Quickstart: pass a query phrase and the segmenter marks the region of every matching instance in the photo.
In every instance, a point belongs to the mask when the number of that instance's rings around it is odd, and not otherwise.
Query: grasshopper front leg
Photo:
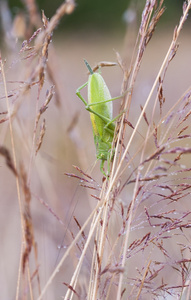
[[[88,104],[81,94],[80,91],[82,89],[89,83],[87,82],[84,84],[76,90],[76,94],[82,101],[85,105],[86,110],[96,115],[103,120],[106,124],[111,122],[111,120],[109,118],[105,117],[102,115],[98,113],[92,109],[91,108],[90,106],[93,106],[98,104],[111,101],[111,99],[108,101],[109,100],[103,101],[101,101],[97,103],[97,102],[92,104]]]
[[[104,103],[111,102],[111,101],[119,99],[124,96],[125,95],[123,95],[106,100],[101,101],[92,103],[90,104],[83,98],[80,92],[80,90],[84,88],[84,87],[88,85],[88,82],[87,82],[84,84],[76,90],[76,94],[82,101],[85,105],[86,110],[90,112],[91,113],[93,113],[99,117],[106,123],[105,128],[106,129],[115,121],[122,115],[125,111],[124,111],[117,116],[113,119],[111,120],[100,114],[91,109],[91,106],[99,105]]]
[[[81,89],[82,89],[89,84],[88,83],[87,81],[86,83],[81,86],[76,90],[76,94],[82,101],[85,105],[87,108],[88,106],[88,104],[85,100],[80,93]]]

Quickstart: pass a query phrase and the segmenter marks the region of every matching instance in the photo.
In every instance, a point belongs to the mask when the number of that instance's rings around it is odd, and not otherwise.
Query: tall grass
[[[22,231],[20,261],[18,269],[18,278],[15,299],[53,299],[55,295],[49,292],[59,277],[59,285],[63,286],[63,299],[190,299],[191,295],[190,273],[191,247],[190,240],[191,212],[189,207],[191,182],[189,157],[191,152],[190,136],[190,103],[191,89],[190,85],[180,98],[174,99],[172,106],[168,106],[164,86],[169,67],[175,59],[179,49],[178,40],[191,7],[191,1],[185,2],[180,20],[172,35],[172,40],[148,95],[140,109],[140,114],[136,120],[131,120],[131,109],[138,76],[145,52],[155,33],[156,26],[165,11],[164,1],[146,1],[134,48],[130,65],[127,65],[127,48],[124,57],[116,53],[118,63],[122,70],[123,76],[121,95],[124,95],[119,113],[125,111],[117,122],[113,144],[115,154],[109,178],[103,177],[101,185],[81,167],[75,167],[75,174],[67,172],[68,176],[78,179],[84,188],[93,190],[92,198],[96,204],[83,223],[73,214],[78,231],[76,232],[69,226],[63,230],[71,237],[62,257],[57,260],[54,268],[41,284],[41,258],[43,254],[39,253],[35,230],[35,215],[31,213],[32,199],[38,199],[50,216],[54,216],[58,222],[63,223],[59,216],[46,201],[46,199],[34,193],[31,187],[32,174],[35,163],[40,168],[37,158],[46,135],[46,121],[43,117],[55,92],[59,104],[57,85],[55,78],[55,71],[48,59],[53,31],[64,14],[71,14],[74,8],[74,2],[67,0],[57,11],[50,21],[42,14],[42,23],[34,3],[33,11],[28,6],[31,27],[39,28],[22,45],[19,56],[23,55],[23,60],[31,62],[26,67],[25,79],[16,84],[15,90],[9,90],[9,82],[6,77],[6,66],[1,56],[1,77],[4,88],[2,99],[6,99],[7,110],[2,112],[1,124],[9,124],[10,142],[1,138],[0,152],[4,157],[7,166],[15,175]],[[34,127],[32,131],[30,142],[26,139],[26,157],[19,156],[19,148],[16,139],[16,129],[20,122],[19,109],[24,103],[25,98],[31,96],[35,86],[36,90],[36,105],[34,113]],[[46,73],[55,86],[49,88],[43,101],[43,95]],[[47,179],[47,190],[51,180],[45,172],[43,176]],[[74,118],[69,131],[76,126],[77,119]]]

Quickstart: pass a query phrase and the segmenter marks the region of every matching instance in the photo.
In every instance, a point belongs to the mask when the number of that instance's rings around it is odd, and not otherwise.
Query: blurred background
[[[55,94],[42,118],[46,118],[46,131],[41,148],[30,166],[35,122],[38,87],[34,85],[29,92],[19,94],[33,67],[32,63],[20,51],[24,40],[28,39],[39,26],[29,26],[29,13],[27,7],[35,3],[32,1],[0,0],[0,21],[1,27],[0,41],[2,56],[5,61],[5,71],[8,93],[15,95],[11,100],[12,107],[18,102],[17,114],[13,119],[13,131],[17,162],[18,166],[22,162],[28,175],[30,167],[31,211],[35,237],[38,247],[38,257],[41,285],[44,285],[72,239],[70,232],[75,236],[79,229],[72,217],[74,215],[82,225],[96,204],[90,194],[100,195],[78,185],[80,180],[67,177],[64,173],[78,173],[71,165],[76,165],[95,178],[97,188],[101,183],[101,177],[99,171],[99,161],[95,165],[96,158],[91,126],[89,116],[82,103],[75,94],[77,88],[87,81],[87,71],[83,61],[84,57],[92,67],[101,61],[116,61],[116,50],[125,60],[127,65],[130,63],[145,1],[109,0],[98,0],[94,1],[84,0],[76,1],[76,8],[72,14],[64,16],[54,32],[49,52],[48,60],[53,76],[53,84],[50,74],[45,74],[45,83],[38,99],[39,107],[45,102],[46,94],[52,84],[56,85]],[[0,157],[0,189],[1,193],[0,210],[0,238],[1,242],[0,253],[0,281],[1,299],[15,299],[21,251],[21,229],[19,207],[17,197],[15,177],[5,165],[5,159]],[[172,39],[174,27],[179,21],[182,11],[183,1],[175,0],[165,0],[166,11],[157,26],[156,31],[146,51],[137,82],[130,114],[130,123],[135,123],[146,98]],[[174,99],[178,99],[190,83],[191,69],[186,66],[191,62],[190,49],[191,44],[190,31],[190,20],[188,20],[180,39],[180,47],[176,60],[170,67],[166,76],[166,87],[165,94],[167,107],[171,107]],[[45,299],[57,299],[65,294],[65,286],[61,283],[69,281],[77,260],[76,254],[72,253],[72,259],[68,261],[51,286]],[[120,95],[123,75],[119,66],[103,68],[102,73],[113,97]],[[36,8],[40,17],[42,9],[49,21],[63,1],[58,0],[50,1],[36,1]],[[0,144],[6,146],[11,151],[11,143],[8,122],[2,122],[0,132]],[[0,88],[1,96],[1,112],[6,111],[5,92],[2,75]],[[114,115],[117,114],[120,102],[115,101],[114,106]],[[36,272],[33,264],[34,254],[31,254],[31,273]],[[92,265],[87,254],[87,266]],[[87,97],[86,90],[82,94]],[[35,289],[35,296],[39,293]],[[37,131],[38,135],[40,131],[39,126]]]
[[[126,25],[125,22],[125,13],[131,3],[135,8],[139,7],[139,13],[141,13],[141,9],[145,6],[145,1],[117,0],[112,1],[106,0],[103,1],[99,0],[95,1],[97,2],[85,0],[77,0],[76,3],[76,8],[72,15],[64,18],[59,25],[58,31],[61,30],[68,31],[84,30],[107,31],[125,30]],[[177,0],[173,1],[173,5],[171,0],[165,0],[165,5],[167,9],[162,21],[163,23],[167,22],[168,26],[174,22],[176,22],[176,18],[178,17],[183,5],[184,0]],[[44,10],[47,17],[51,18],[56,10],[63,2],[59,0],[55,0],[53,3],[51,0],[37,0],[36,3],[38,5],[39,11]],[[26,9],[25,3],[29,5],[33,3],[33,1],[8,0],[10,1],[0,1],[3,2],[7,2],[12,16],[17,15],[21,10],[25,11]]]

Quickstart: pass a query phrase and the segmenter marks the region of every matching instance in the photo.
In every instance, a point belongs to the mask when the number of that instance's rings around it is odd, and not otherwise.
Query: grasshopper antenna
[[[84,59],[84,61],[90,73],[90,74],[94,74],[93,70],[92,69],[88,63],[86,59]]]

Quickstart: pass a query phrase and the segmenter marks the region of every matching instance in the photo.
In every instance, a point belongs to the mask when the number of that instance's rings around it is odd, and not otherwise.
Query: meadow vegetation
[[[26,8],[29,18],[28,28],[21,22],[21,28],[25,33],[25,39],[19,49],[8,42],[0,58],[1,70],[1,121],[0,149],[1,159],[1,198],[9,197],[8,210],[6,217],[2,213],[3,232],[7,227],[11,229],[8,234],[4,231],[3,244],[7,243],[12,258],[14,262],[9,259],[5,250],[1,253],[4,269],[11,263],[13,269],[9,286],[12,292],[4,292],[7,298],[24,299],[110,299],[190,299],[191,295],[190,269],[191,255],[191,238],[190,234],[191,220],[190,200],[191,180],[191,145],[190,141],[191,93],[191,85],[181,95],[168,100],[165,93],[168,86],[166,80],[169,70],[175,61],[181,47],[179,40],[191,7],[191,0],[184,2],[180,18],[173,30],[169,46],[151,86],[147,97],[142,97],[136,118],[132,116],[132,107],[137,88],[137,82],[147,49],[157,32],[156,28],[165,12],[165,1],[146,0],[139,25],[136,18],[127,26],[123,54],[116,52],[116,61],[122,73],[120,107],[117,114],[122,113],[120,118],[116,120],[115,132],[112,145],[115,154],[110,166],[110,175],[106,177],[87,168],[93,162],[88,162],[82,150],[82,141],[77,132],[81,115],[71,111],[70,124],[63,129],[58,118],[63,118],[58,112],[64,104],[66,94],[60,92],[61,81],[57,80],[60,66],[55,64],[55,55],[52,44],[52,36],[63,16],[72,14],[75,8],[75,0],[67,0],[58,9],[51,19],[47,19],[44,12],[40,15],[35,2],[26,1]],[[78,182],[79,186],[74,193],[80,193],[82,199],[88,194],[89,202],[72,203],[70,192],[73,182]],[[66,143],[64,147],[61,140],[54,149],[54,133],[46,121],[54,117],[54,127]],[[129,35],[136,30],[133,46],[129,47]],[[59,161],[60,156],[69,161],[64,169]],[[177,68],[175,84],[184,76]],[[64,180],[69,187],[64,190],[60,189]],[[16,214],[17,229],[11,228]],[[43,221],[43,232],[39,233],[39,225]],[[66,169],[75,164],[72,172]],[[129,61],[129,49],[133,50]],[[107,67],[114,72],[116,67]],[[73,148],[65,151],[65,146]],[[57,223],[61,227],[57,233]],[[1,274],[1,278],[6,278],[6,274]],[[53,149],[50,156],[49,147]],[[189,60],[186,65],[190,69]],[[69,160],[67,151],[71,153]],[[85,112],[88,120],[89,115]]]

